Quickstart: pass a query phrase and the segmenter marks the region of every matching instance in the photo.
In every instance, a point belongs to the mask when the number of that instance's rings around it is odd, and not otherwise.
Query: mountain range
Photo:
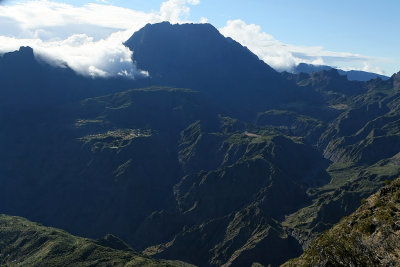
[[[349,80],[362,81],[367,81],[378,78],[385,80],[391,78],[384,75],[383,75],[370,72],[355,70],[350,70],[346,71],[344,70],[338,69],[339,74],[342,75],[347,76],[348,81]],[[329,70],[334,68],[326,65],[316,65],[303,63],[299,63],[296,67],[295,66],[291,72],[296,74],[301,72],[310,74],[314,72],[318,72],[324,70]]]
[[[134,80],[123,78],[86,78],[75,73],[67,66],[53,66],[40,59],[30,47],[24,47],[0,57],[0,199],[0,213],[23,217],[50,227],[55,227],[86,238],[98,239],[111,234],[118,244],[126,242],[133,252],[125,254],[128,263],[135,252],[139,257],[181,261],[200,266],[237,266],[266,265],[277,266],[301,255],[320,235],[359,207],[362,199],[376,192],[388,180],[392,180],[400,175],[400,109],[400,72],[387,79],[378,78],[366,81],[350,80],[333,68],[310,73],[279,73],[237,42],[223,36],[210,24],[181,24],[147,24],[124,43],[133,53],[133,59],[138,68],[149,72],[149,77]],[[10,225],[19,225],[14,235],[22,239],[33,224],[23,219],[4,215],[0,219],[0,232],[14,231]],[[35,257],[27,250],[17,250],[16,254],[28,263]],[[116,251],[104,253],[108,261],[123,252],[117,246]],[[14,239],[4,245],[11,251],[18,245]],[[96,242],[86,240],[90,245],[104,251]],[[32,250],[43,249],[41,243]]]

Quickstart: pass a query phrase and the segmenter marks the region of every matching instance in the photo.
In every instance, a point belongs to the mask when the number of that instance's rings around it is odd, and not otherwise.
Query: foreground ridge
[[[387,181],[388,185],[367,199],[362,201],[364,203],[354,213],[349,216],[342,219],[339,223],[316,239],[305,251],[300,257],[289,261],[282,266],[286,267],[295,266],[399,266],[400,258],[400,226],[399,222],[400,212],[400,177],[392,182]]]
[[[172,261],[156,260],[136,253],[116,237],[109,235],[97,241],[89,239],[74,236],[64,231],[54,228],[46,227],[29,221],[23,218],[4,215],[0,215],[0,265],[3,266],[193,266],[177,261]]]

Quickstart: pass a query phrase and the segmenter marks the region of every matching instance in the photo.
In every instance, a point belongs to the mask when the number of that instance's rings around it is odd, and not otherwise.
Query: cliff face
[[[288,267],[293,266],[398,266],[400,261],[400,178],[395,180],[367,199],[362,201],[363,203],[358,210],[349,216],[342,219],[339,223],[316,239],[305,251],[301,257],[289,261],[282,266]]]

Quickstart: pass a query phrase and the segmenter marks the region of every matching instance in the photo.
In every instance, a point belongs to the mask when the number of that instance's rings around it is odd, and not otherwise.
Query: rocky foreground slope
[[[375,194],[365,200],[359,209],[349,216],[344,218],[331,229],[324,233],[309,245],[301,257],[289,261],[282,266],[286,267],[303,266],[399,266],[400,262],[400,178],[395,180]]]
[[[124,243],[114,236],[110,235],[96,241],[71,235],[64,231],[53,228],[46,227],[29,221],[23,218],[4,215],[0,215],[0,266],[171,266],[182,267],[191,265],[176,261],[155,260],[137,253],[132,250]]]

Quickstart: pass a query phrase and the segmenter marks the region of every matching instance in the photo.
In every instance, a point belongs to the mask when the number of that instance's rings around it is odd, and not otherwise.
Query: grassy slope
[[[71,235],[64,231],[53,228],[46,227],[29,221],[23,218],[4,215],[0,215],[0,265],[3,266],[190,266],[180,262],[156,260],[138,254],[129,249],[121,250],[114,249],[110,247],[100,245],[100,242]]]

